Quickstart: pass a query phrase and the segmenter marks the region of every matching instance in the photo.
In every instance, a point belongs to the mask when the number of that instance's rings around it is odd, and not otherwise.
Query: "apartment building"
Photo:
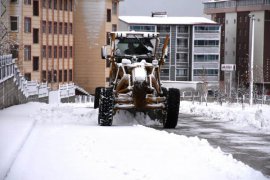
[[[73,81],[73,70],[74,60],[73,56],[74,52],[73,43],[73,22],[74,0],[41,0],[43,1],[35,0],[11,0],[7,2],[7,11],[9,23],[9,37],[17,43],[12,48],[13,57],[18,58],[17,64],[20,68],[21,72],[27,80],[35,80],[39,82],[47,82],[52,89],[57,89],[59,84]]]
[[[109,84],[109,63],[101,59],[101,46],[111,43],[108,34],[108,33],[112,31],[116,31],[118,28],[118,18],[119,0],[80,0],[76,2],[75,8],[76,8],[74,19],[75,26],[74,33],[74,46],[75,52],[74,56],[76,60],[74,64],[74,80],[78,85],[82,87],[90,93],[94,93],[96,87],[102,86],[103,87]]]
[[[220,25],[211,20],[201,17],[168,17],[166,13],[157,13],[152,13],[152,16],[119,16],[120,21],[119,24],[121,30],[128,30],[158,32],[160,33],[161,45],[168,34],[170,38],[169,49],[169,55],[164,65],[161,70],[161,80],[166,81],[206,81],[210,83],[217,84],[219,80],[220,58]]]
[[[36,80],[39,82],[47,82],[52,89],[57,89],[61,83],[65,83],[74,82],[92,94],[97,86],[104,86],[108,85],[109,69],[109,63],[101,59],[100,51],[102,45],[109,44],[108,33],[117,30],[118,22],[119,0],[40,0],[9,0],[1,4],[1,19],[3,11],[8,23],[8,36],[13,42],[11,49],[14,58],[18,58],[17,64],[27,80]]]
[[[270,33],[269,35],[270,27],[270,0],[212,0],[204,3],[204,13],[212,16],[212,20],[222,24],[221,43],[221,63],[230,64],[236,64],[236,71],[234,75],[234,80],[235,84],[242,84],[247,85],[249,82],[249,67],[251,54],[252,21],[251,17],[254,17],[254,67],[254,83],[262,85],[268,85],[270,89]],[[225,76],[221,76],[222,81]]]

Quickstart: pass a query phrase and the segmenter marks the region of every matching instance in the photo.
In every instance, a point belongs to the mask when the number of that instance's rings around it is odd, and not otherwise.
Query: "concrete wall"
[[[19,90],[18,87],[13,80],[13,78],[11,78],[5,81],[0,84],[0,109],[2,109],[10,106],[19,104],[24,103],[28,102],[27,101],[26,97],[23,95],[22,91]]]
[[[6,108],[14,105],[23,104],[29,102],[39,102],[48,103],[48,97],[40,98],[39,99],[37,95],[33,96],[30,96],[26,98],[26,97],[23,93],[19,88],[17,84],[15,83],[13,78],[9,78],[9,79],[5,81],[0,83],[0,109]]]

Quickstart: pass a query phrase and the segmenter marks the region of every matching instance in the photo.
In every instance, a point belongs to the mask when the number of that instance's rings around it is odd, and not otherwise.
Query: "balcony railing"
[[[207,14],[208,10],[215,9],[220,9],[233,8],[244,7],[248,7],[261,6],[262,7],[266,5],[270,6],[270,0],[237,0],[239,1],[233,0],[230,0],[226,1],[209,1],[204,3],[204,10]]]

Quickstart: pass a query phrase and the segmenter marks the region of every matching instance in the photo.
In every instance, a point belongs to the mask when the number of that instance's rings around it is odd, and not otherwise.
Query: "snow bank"
[[[218,148],[211,147],[207,141],[194,137],[190,138],[152,129],[142,126],[137,123],[133,124],[138,119],[143,119],[145,114],[139,114],[134,120],[133,116],[125,114],[118,114],[114,125],[110,127],[101,127],[97,125],[97,110],[90,108],[91,104],[53,104],[49,105],[36,103],[28,103],[28,104],[17,106],[0,111],[0,127],[5,124],[4,132],[0,131],[1,161],[0,172],[6,175],[6,170],[10,168],[7,178],[14,180],[18,179],[22,180],[49,179],[82,180],[86,179],[105,180],[109,179],[114,180],[123,179],[127,180],[144,179],[150,180],[179,179],[236,180],[240,179],[251,180],[260,180],[267,179],[261,173],[236,160],[229,154],[225,154]],[[16,131],[6,134],[22,119],[22,128],[31,132],[25,142],[17,152],[8,157],[6,156],[9,150],[14,148],[12,144],[17,144],[25,133],[20,131]],[[8,163],[10,158],[15,159],[13,164]],[[26,127],[34,123],[32,122],[36,122],[33,128]]]
[[[214,103],[207,103],[207,107],[205,103],[194,102],[194,104],[189,101],[181,101],[180,106],[180,113],[190,113],[208,117],[221,121],[223,121],[231,125],[236,128],[242,128],[250,130],[257,131],[269,132],[270,128],[270,106],[266,105],[253,105],[251,108],[249,105],[245,104],[243,108],[241,104],[229,104],[225,103],[221,106],[220,104]]]

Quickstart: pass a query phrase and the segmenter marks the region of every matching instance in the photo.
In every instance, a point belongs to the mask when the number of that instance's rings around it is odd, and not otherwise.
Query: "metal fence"
[[[94,103],[94,98],[96,97],[89,95],[90,96],[84,95],[77,95],[79,96],[75,96],[75,103]]]
[[[193,91],[182,91],[180,97],[181,95],[181,100],[192,101],[199,101],[216,102],[220,102],[241,103],[249,103],[249,95],[239,95],[238,97],[236,96],[230,98],[223,94],[213,93],[209,93],[208,91],[207,99],[205,99],[205,96],[200,94],[199,92]],[[254,103],[257,104],[266,104],[270,105],[270,95],[254,95]]]
[[[12,59],[12,55],[2,55],[4,56],[0,56],[0,83],[1,83],[10,78],[14,76],[14,71],[15,61],[16,60]]]
[[[24,103],[28,101],[37,101],[48,102],[43,98],[48,98],[49,93],[49,89],[47,83],[39,83],[36,81],[27,81],[21,74],[19,69],[16,65],[15,63],[15,59],[13,59],[11,53],[10,55],[6,55],[0,56],[0,84],[1,90],[0,94],[1,104],[1,108],[7,107],[11,105],[22,103]],[[19,98],[20,95],[23,98]],[[12,89],[9,88],[12,87]],[[23,100],[20,99],[25,99]]]

